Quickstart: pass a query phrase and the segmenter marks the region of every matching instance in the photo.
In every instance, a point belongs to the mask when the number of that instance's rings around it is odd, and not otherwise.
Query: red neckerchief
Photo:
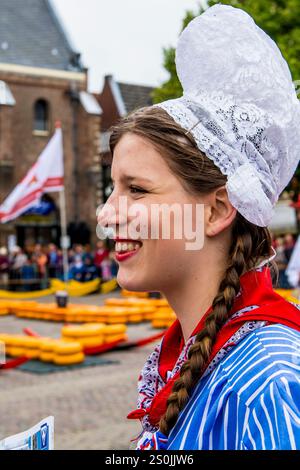
[[[254,270],[244,273],[240,278],[240,294],[236,297],[232,308],[230,312],[229,317],[240,310],[248,306],[254,305],[258,305],[259,307],[244,313],[234,318],[224,325],[218,333],[207,364],[208,365],[217,353],[232,336],[245,322],[252,321],[266,321],[269,323],[279,323],[300,331],[300,311],[289,302],[284,299],[273,290],[270,269],[266,267],[259,271]],[[155,395],[150,406],[146,410],[142,409],[138,409],[130,413],[127,417],[129,419],[141,419],[145,414],[149,413],[149,421],[153,426],[157,426],[161,417],[166,412],[167,401],[172,389],[174,382],[180,377],[180,371],[167,381],[166,376],[168,371],[173,369],[184,345],[184,341],[180,324],[177,319],[166,332],[163,338],[159,360],[159,365],[158,370],[166,385]],[[195,335],[204,328],[206,319],[212,311],[212,306],[210,306],[192,333],[191,337]]]

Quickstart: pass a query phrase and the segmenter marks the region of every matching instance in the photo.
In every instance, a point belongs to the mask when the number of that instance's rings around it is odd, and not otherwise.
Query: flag
[[[57,127],[53,136],[43,151],[34,165],[30,169],[26,175],[0,206],[0,222],[4,223],[14,219],[25,212],[30,208],[38,204],[43,193],[47,192],[62,191],[64,187],[63,148],[62,135],[61,127]]]

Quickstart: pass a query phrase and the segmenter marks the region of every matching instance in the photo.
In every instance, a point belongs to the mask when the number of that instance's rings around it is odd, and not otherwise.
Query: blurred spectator
[[[7,248],[3,246],[3,247],[0,248],[0,282],[2,282],[5,284],[7,283],[9,275],[9,261],[8,252]]]
[[[300,284],[300,237],[299,235],[295,244],[293,252],[287,267],[286,274],[288,278],[290,285],[294,288],[298,288],[299,290]],[[298,293],[298,297],[299,299],[299,295]]]
[[[73,263],[75,263],[81,261],[83,264],[84,257],[83,246],[80,244],[76,244],[74,248]]]
[[[285,250],[284,238],[282,237],[278,237],[277,236],[275,250],[276,248],[276,256],[274,260],[277,264],[279,272],[278,285],[279,288],[290,288],[287,277],[285,273],[287,266],[288,262],[286,257]]]
[[[118,270],[119,267],[117,262],[115,260],[114,251],[110,251],[109,256],[110,261],[111,259],[111,274],[112,278],[115,278],[117,276]]]
[[[59,273],[58,274],[59,262],[59,256],[57,247],[53,244],[51,243],[48,248],[48,254],[47,258],[48,266],[48,274],[49,278],[54,278],[58,277]]]
[[[82,261],[78,257],[77,259],[71,266],[69,272],[69,276],[68,276],[70,280],[73,279],[77,281],[82,282],[84,279],[84,265]]]
[[[47,267],[47,262],[48,260],[46,255],[43,250],[42,246],[40,244],[36,244],[33,255],[36,261],[38,269],[38,273],[40,278],[45,278],[47,274],[46,265]]]
[[[111,268],[112,266],[112,262],[110,258],[108,257],[107,257],[102,261],[101,266],[101,270],[102,274],[101,278],[103,281],[107,281],[112,279],[112,272]]]
[[[92,265],[94,262],[94,254],[92,253],[91,246],[88,244],[87,244],[84,246],[82,258],[84,263],[85,263],[86,258],[89,258]]]
[[[295,243],[293,235],[289,233],[290,234],[286,234],[284,238],[284,245],[285,249],[284,250],[287,261],[288,264],[294,249],[295,245]]]
[[[91,257],[90,256],[86,256],[84,262],[84,266],[83,281],[90,281],[98,277],[98,272],[97,268],[94,264]]]
[[[20,279],[21,277],[21,269],[25,264],[27,261],[27,256],[19,246],[15,246],[12,251],[11,260],[10,278],[13,279]]]
[[[94,263],[97,269],[98,269],[98,273],[99,277],[103,278],[103,269],[106,269],[104,264],[103,266],[103,261],[107,258],[109,254],[109,250],[107,249],[103,240],[99,240],[97,243],[97,247],[94,258]]]
[[[63,279],[64,274],[63,271],[63,253],[61,249],[58,249],[57,251],[57,255],[58,259],[57,260],[57,264],[56,277],[60,279]]]
[[[31,257],[32,258],[27,258],[27,259],[24,264],[20,269],[21,279],[25,281],[26,280],[30,280],[37,279],[39,276],[38,267],[36,261],[34,253]],[[27,290],[30,290],[30,286],[28,283],[27,288]]]

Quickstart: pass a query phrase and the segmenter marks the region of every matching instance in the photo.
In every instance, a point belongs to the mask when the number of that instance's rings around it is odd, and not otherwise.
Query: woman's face
[[[147,140],[128,132],[123,136],[115,147],[112,166],[112,177],[114,189],[98,218],[99,224],[114,227],[116,237],[123,239],[116,243],[116,260],[119,265],[117,281],[123,288],[135,291],[164,291],[164,288],[182,281],[192,269],[196,254],[200,250],[186,250],[186,229],[182,227],[183,218],[169,217],[172,205],[178,217],[183,213],[184,205],[188,204],[191,211],[186,217],[195,229],[196,224],[199,231],[202,221],[196,215],[196,203],[205,202],[185,190],[177,177],[173,174],[160,154]],[[126,244],[125,240],[132,240],[134,245]],[[176,231],[174,221],[177,220]]]

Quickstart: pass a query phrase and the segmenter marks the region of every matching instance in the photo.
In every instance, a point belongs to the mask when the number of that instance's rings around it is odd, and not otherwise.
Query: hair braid
[[[212,303],[212,311],[205,321],[205,326],[201,332],[197,334],[194,344],[190,348],[188,354],[188,358],[181,368],[180,376],[175,382],[171,393],[167,401],[167,410],[165,414],[161,419],[159,425],[160,429],[164,434],[168,435],[171,429],[176,423],[179,413],[184,407],[188,400],[192,390],[196,385],[207,362],[219,331],[229,317],[230,311],[233,306],[234,300],[240,289],[240,277],[246,269],[254,265],[254,261],[252,253],[253,246],[252,239],[248,224],[240,220],[233,225],[232,241],[229,253],[229,261],[228,266],[219,287],[219,290]]]

